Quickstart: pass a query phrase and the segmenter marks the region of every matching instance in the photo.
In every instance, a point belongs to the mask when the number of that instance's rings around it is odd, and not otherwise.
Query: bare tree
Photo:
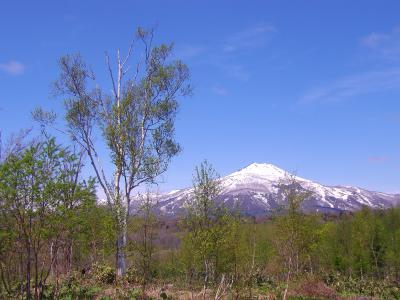
[[[29,144],[31,144],[27,139],[27,138],[31,131],[31,129],[25,129],[21,130],[17,133],[10,134],[7,140],[5,141],[4,142],[4,137],[2,132],[0,130],[0,163],[4,161],[10,154],[15,154],[19,153],[25,149]]]

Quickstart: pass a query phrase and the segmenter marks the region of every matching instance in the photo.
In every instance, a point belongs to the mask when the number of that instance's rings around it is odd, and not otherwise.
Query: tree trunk
[[[126,271],[125,251],[126,241],[126,224],[125,220],[121,220],[121,218],[119,218],[118,232],[117,236],[116,247],[117,248],[116,255],[116,261],[117,277],[121,277],[125,275]]]
[[[116,209],[117,232],[117,236],[116,247],[117,248],[116,255],[116,261],[117,279],[118,279],[125,275],[126,269],[125,252],[127,230],[126,228],[127,224],[127,220],[125,210],[124,199],[122,199],[120,189],[120,180],[122,172],[120,166],[118,166],[114,175],[114,193]]]
[[[53,262],[54,258],[54,251],[53,246],[54,248],[54,242],[52,241],[50,245],[50,261]],[[50,273],[53,278],[55,277],[55,270],[53,270],[57,267],[53,264],[50,264]]]
[[[289,288],[289,284],[290,280],[292,265],[292,259],[291,257],[289,258],[288,269],[286,279],[286,284],[283,297],[283,300],[286,300],[288,297],[287,296]]]
[[[39,275],[38,258],[37,248],[33,250],[35,251],[34,253],[35,265],[34,263],[35,269],[35,290],[34,288],[35,294],[35,299],[39,299]]]
[[[71,240],[68,247],[69,248],[68,251],[68,258],[67,262],[68,266],[66,267],[68,268],[67,273],[69,276],[72,272],[73,255],[73,241]]]
[[[30,300],[31,298],[31,288],[30,284],[31,280],[31,246],[29,240],[27,243],[27,253],[26,278],[26,299]]]
[[[208,282],[209,270],[207,259],[204,260],[205,268],[205,275],[203,291],[203,300],[207,299],[206,298],[206,294],[208,286]]]

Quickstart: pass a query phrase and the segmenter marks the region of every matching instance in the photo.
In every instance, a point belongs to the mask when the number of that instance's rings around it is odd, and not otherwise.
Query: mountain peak
[[[245,180],[245,181],[249,180],[252,181],[254,177],[261,178],[269,181],[273,181],[277,180],[278,181],[285,177],[286,172],[272,164],[264,163],[253,163],[242,169],[227,176],[227,178],[235,178],[241,181]]]
[[[253,163],[240,170],[239,172],[246,173],[251,173],[270,174],[277,174],[284,175],[285,173],[285,171],[279,168],[272,164],[266,163]]]
[[[215,200],[218,205],[222,204],[226,207],[236,210],[239,209],[244,215],[265,215],[273,212],[282,207],[285,203],[286,199],[282,199],[280,183],[284,180],[286,175],[291,176],[287,172],[272,164],[266,163],[253,163],[238,171],[224,177],[220,178],[221,189],[221,193]],[[354,211],[366,206],[374,208],[387,208],[400,204],[400,195],[394,195],[364,190],[355,187],[325,186],[309,180],[295,176],[303,188],[312,192],[311,196],[304,201],[302,209],[309,212],[323,212]],[[188,188],[158,196],[157,201],[157,209],[159,213],[172,216],[185,213],[187,209],[187,201],[193,198],[193,188]]]

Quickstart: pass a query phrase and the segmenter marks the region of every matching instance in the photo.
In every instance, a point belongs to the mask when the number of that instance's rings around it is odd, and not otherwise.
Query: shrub
[[[294,291],[295,294],[298,295],[314,298],[331,299],[336,299],[336,294],[335,290],[330,287],[329,287],[324,283],[320,281],[314,280],[308,280],[308,281],[300,283],[298,286]]]
[[[64,283],[61,287],[57,299],[92,299],[102,290],[98,287],[94,286],[86,286],[81,283],[75,276],[70,276]],[[52,297],[48,299],[54,299]]]
[[[95,281],[99,283],[106,284],[111,284],[115,282],[116,276],[114,269],[108,266],[104,265],[94,264],[92,270],[92,276]]]
[[[129,267],[125,275],[125,279],[128,283],[135,284],[133,283],[137,283],[141,282],[139,280],[140,277],[136,268],[132,266],[130,267]]]
[[[357,278],[349,276],[344,276],[338,273],[336,274],[331,274],[325,278],[325,282],[330,286],[343,295],[357,295],[372,296],[379,297],[385,299],[400,299],[400,286],[398,282],[394,282],[387,279],[381,280],[370,278]]]

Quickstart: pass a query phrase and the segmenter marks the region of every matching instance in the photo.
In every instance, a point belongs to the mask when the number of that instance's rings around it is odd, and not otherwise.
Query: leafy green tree
[[[360,212],[356,213],[352,220],[351,233],[351,247],[352,251],[351,255],[354,270],[362,277],[369,274],[379,275],[381,267],[383,263],[385,246],[383,240],[383,226],[380,219],[376,217],[375,213],[364,207]]]
[[[311,194],[311,192],[303,188],[294,176],[288,176],[280,186],[281,196],[286,203],[286,210],[284,215],[280,216],[276,219],[276,236],[275,240],[276,250],[281,263],[285,270],[285,277],[286,286],[283,298],[286,300],[290,281],[292,277],[298,275],[303,268],[304,263],[308,257],[303,258],[309,254],[310,247],[314,241],[313,228],[315,224],[312,219],[305,216],[301,211],[301,205]]]
[[[21,263],[18,255],[22,246],[21,241],[15,228],[17,228],[17,224],[10,214],[2,207],[0,210],[0,277],[0,298],[5,298],[13,293],[13,288],[16,282],[22,283],[23,280],[20,273],[19,267]]]
[[[234,292],[234,299],[240,299],[242,295],[242,290],[252,284],[253,275],[256,268],[256,256],[257,238],[253,229],[255,229],[246,226],[246,222],[240,216],[239,212],[238,212],[230,216],[229,222],[227,222],[227,229],[225,240],[225,247],[223,255],[223,261],[222,265],[224,268],[220,271],[227,273],[231,278],[231,286]]]
[[[383,226],[384,227],[383,232],[385,244],[384,263],[384,277],[389,277],[400,278],[400,255],[399,257],[400,249],[400,208],[392,208],[383,213],[381,217]]]
[[[131,231],[134,235],[134,237],[128,245],[130,250],[135,256],[136,268],[142,288],[142,293],[145,298],[147,285],[152,280],[155,264],[155,255],[156,249],[155,240],[157,236],[158,219],[154,211],[155,201],[151,194],[147,191],[146,195],[142,196],[141,202],[135,217],[131,221]]]
[[[0,209],[2,216],[6,217],[8,225],[13,224],[18,243],[21,249],[13,249],[16,251],[21,250],[20,255],[21,266],[20,273],[25,275],[25,290],[26,298],[31,299],[31,279],[34,284],[34,294],[36,299],[42,295],[46,281],[54,264],[56,257],[55,253],[59,246],[62,234],[61,226],[65,217],[65,198],[73,189],[81,201],[88,195],[93,195],[93,188],[75,178],[72,182],[71,180],[80,169],[80,165],[77,161],[74,154],[56,144],[54,139],[50,138],[33,144],[21,153],[10,154],[0,166]],[[8,263],[2,261],[2,265]]]
[[[353,276],[357,278],[369,277],[372,276],[378,278],[382,276],[387,250],[390,244],[391,228],[385,228],[384,223],[384,217],[369,209],[364,208],[353,215],[344,216],[337,222],[328,222],[323,225],[323,232],[319,246],[320,261],[326,271],[331,273],[338,272],[344,275]]]
[[[153,46],[153,30],[148,31],[138,28],[135,41],[139,43],[136,71],[129,73],[129,64],[134,44],[131,45],[126,56],[122,58],[118,50],[116,72],[114,72],[108,56],[106,55],[107,64],[111,81],[111,94],[106,90],[101,90],[95,82],[95,76],[80,55],[69,55],[61,58],[59,62],[61,72],[59,80],[55,83],[55,90],[58,95],[66,96],[65,103],[67,130],[73,140],[80,144],[88,156],[98,181],[104,193],[108,204],[114,215],[116,224],[116,267],[118,276],[124,275],[126,268],[124,249],[126,242],[126,229],[130,211],[129,209],[133,190],[143,183],[151,183],[166,170],[172,157],[179,153],[180,148],[174,137],[174,121],[178,106],[178,98],[187,95],[191,92],[188,67],[180,61],[171,59],[173,45]],[[107,147],[115,171],[109,177],[102,164],[99,152],[101,145],[95,140],[100,136]],[[38,109],[35,113],[36,119],[49,124],[55,116]]]
[[[198,274],[203,274],[203,297],[206,297],[206,292],[210,283],[216,283],[222,273],[226,273],[228,263],[230,263],[228,252],[230,251],[228,242],[230,234],[230,226],[232,219],[227,210],[223,207],[218,207],[215,202],[220,193],[221,189],[218,176],[212,165],[205,161],[195,168],[195,174],[193,180],[194,192],[193,199],[188,201],[188,212],[185,221],[185,226],[186,234],[183,241],[183,248],[187,263],[187,268],[190,274],[188,278],[192,278]]]

